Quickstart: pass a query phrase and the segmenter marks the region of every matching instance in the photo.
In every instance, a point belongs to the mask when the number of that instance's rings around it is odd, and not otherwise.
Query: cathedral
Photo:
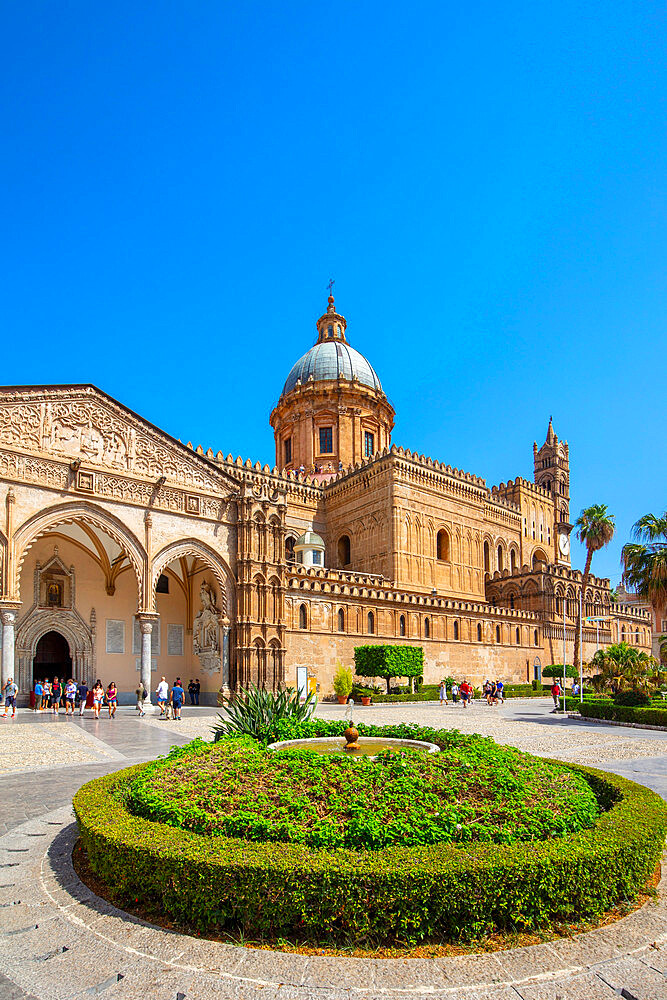
[[[373,367],[348,341],[347,324],[330,294],[326,311],[317,321],[316,342],[291,368],[270,416],[277,454],[274,468],[177,441],[92,385],[16,386],[0,388],[0,608],[3,682],[13,676],[25,705],[35,678],[51,676],[117,683],[122,701],[131,702],[140,677],[151,692],[161,677],[200,680],[205,704],[248,684],[316,689],[320,698],[330,695],[337,661],[352,667],[354,647],[373,642],[423,646],[427,683],[448,675],[480,684],[487,676],[518,683],[540,678],[543,665],[571,661],[582,574],[570,564],[569,448],[549,423],[544,443],[533,445],[533,481],[517,477],[489,488],[483,478],[391,443],[395,412]],[[583,633],[584,661],[600,646],[625,639],[650,653],[651,623],[647,610],[611,602],[609,580],[592,577],[582,599],[586,621]]]

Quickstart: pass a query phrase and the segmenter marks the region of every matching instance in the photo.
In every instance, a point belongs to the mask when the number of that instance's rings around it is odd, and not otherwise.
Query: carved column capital
[[[12,609],[0,608],[0,620],[3,626],[10,626],[14,625],[16,618],[16,610]]]

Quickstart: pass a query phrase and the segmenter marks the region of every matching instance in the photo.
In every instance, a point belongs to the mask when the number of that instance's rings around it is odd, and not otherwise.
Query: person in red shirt
[[[560,686],[555,679],[551,689],[551,693],[553,698],[555,709],[559,709],[559,699],[561,692]]]
[[[470,686],[466,680],[464,680],[459,688],[464,708],[467,708],[472,696],[472,690]]]

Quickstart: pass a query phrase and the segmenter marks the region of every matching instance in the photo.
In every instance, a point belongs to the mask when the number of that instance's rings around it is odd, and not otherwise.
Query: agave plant
[[[276,737],[276,725],[283,720],[290,720],[298,723],[308,721],[316,706],[317,700],[312,691],[301,703],[299,692],[292,688],[282,689],[275,692],[252,686],[246,689],[240,689],[230,698],[226,710],[227,716],[219,715],[218,720],[212,728],[215,741],[228,736],[248,735],[259,740]]]

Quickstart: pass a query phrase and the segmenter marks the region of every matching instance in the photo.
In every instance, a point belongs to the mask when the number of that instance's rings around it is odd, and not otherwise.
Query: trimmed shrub
[[[423,647],[384,644],[359,646],[354,648],[355,671],[361,677],[381,677],[385,679],[387,684],[387,694],[391,693],[389,687],[391,678],[410,677],[408,678],[423,676],[424,662]]]
[[[542,670],[542,677],[561,679],[563,678],[563,664],[552,664],[545,666]],[[566,665],[565,672],[565,677],[573,679],[579,679],[579,671],[572,665]]]
[[[646,707],[651,704],[651,700],[648,695],[642,692],[629,691],[619,692],[613,696],[614,705],[637,707]]]
[[[615,704],[613,701],[585,701],[578,708],[582,717],[601,719],[605,720],[656,726],[667,728],[667,708],[641,707],[635,707]]]
[[[248,935],[273,938],[290,934],[316,941],[326,932],[343,941],[418,941],[428,938],[464,939],[494,929],[533,929],[558,921],[594,919],[623,900],[634,899],[656,870],[667,831],[667,804],[655,793],[618,776],[573,765],[567,767],[585,776],[605,811],[592,828],[563,838],[512,844],[438,844],[414,847],[394,846],[378,851],[312,849],[295,843],[259,843],[237,838],[201,835],[132,815],[123,800],[129,785],[147,765],[139,765],[85,784],[74,797],[74,809],[92,870],[115,889],[115,901],[134,900],[199,929],[230,928]],[[375,727],[358,725],[365,735],[407,736],[453,747],[465,739],[459,732],[409,726]],[[280,726],[303,735],[333,735],[342,731],[346,724],[312,720],[300,726],[286,719]]]

